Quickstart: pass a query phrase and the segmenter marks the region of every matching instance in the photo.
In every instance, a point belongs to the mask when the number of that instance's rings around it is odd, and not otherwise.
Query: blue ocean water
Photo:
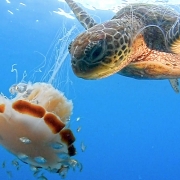
[[[82,163],[83,167],[81,173],[78,169],[69,171],[66,177],[67,180],[146,180],[180,180],[180,113],[179,109],[180,105],[180,95],[175,93],[167,80],[162,80],[158,81],[138,80],[128,78],[118,75],[114,75],[101,80],[91,81],[77,78],[73,73],[69,64],[69,66],[60,70],[60,74],[66,76],[68,70],[68,77],[70,80],[62,90],[68,98],[72,99],[74,106],[73,114],[71,117],[71,127],[75,133],[77,153],[75,159]],[[43,73],[35,73],[36,79],[32,77],[35,68],[43,62],[44,58],[41,54],[45,55],[50,47],[57,32],[62,29],[64,24],[68,31],[75,24],[77,28],[73,36],[75,36],[84,30],[76,19],[70,19],[52,12],[59,7],[69,12],[68,6],[64,3],[52,0],[34,2],[29,0],[24,0],[22,5],[19,1],[8,3],[5,0],[0,2],[0,64],[0,76],[1,78],[0,91],[7,96],[10,96],[9,91],[9,87],[16,82],[16,74],[11,72],[12,65],[14,64],[18,71],[18,81],[21,81],[25,69],[27,73],[26,81],[41,81]],[[1,147],[0,168],[0,179],[4,180],[9,179],[13,179],[30,180],[37,179],[29,169],[29,165],[19,162],[20,166],[19,171],[11,162],[16,158]],[[87,11],[100,21],[104,21],[113,17],[113,12],[100,10],[92,11]],[[44,176],[50,180],[56,180],[61,179],[58,175],[45,171]],[[84,152],[81,151],[81,145],[82,141],[86,148]],[[79,127],[81,128],[80,132],[76,132]],[[70,56],[66,61],[70,62]],[[80,118],[79,122],[76,118]]]

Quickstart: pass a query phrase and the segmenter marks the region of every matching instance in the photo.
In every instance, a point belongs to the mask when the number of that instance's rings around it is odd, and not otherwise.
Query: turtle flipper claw
[[[179,91],[179,83],[178,79],[169,79],[169,81],[173,89],[176,93],[179,93],[180,89]]]

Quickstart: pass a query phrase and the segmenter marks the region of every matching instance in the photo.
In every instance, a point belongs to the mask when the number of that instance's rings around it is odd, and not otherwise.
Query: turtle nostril
[[[72,59],[71,62],[72,65],[75,66],[76,66],[76,59]]]

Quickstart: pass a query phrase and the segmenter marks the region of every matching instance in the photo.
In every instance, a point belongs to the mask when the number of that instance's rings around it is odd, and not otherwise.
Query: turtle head
[[[69,51],[71,55],[71,60],[72,68],[75,74],[79,77],[86,79],[97,79],[109,76],[119,71],[128,64],[128,57],[130,53],[130,49],[131,39],[128,33],[124,31],[124,27],[121,26],[114,21],[116,20],[112,20],[107,23],[96,25],[86,31],[78,36],[69,46]]]

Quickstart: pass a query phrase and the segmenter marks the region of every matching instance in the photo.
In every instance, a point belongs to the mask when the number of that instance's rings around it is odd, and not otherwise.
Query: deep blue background
[[[65,91],[66,96],[73,100],[74,106],[73,114],[71,118],[71,126],[75,133],[77,139],[75,144],[79,153],[75,157],[83,164],[83,168],[82,172],[70,170],[67,175],[67,180],[118,180],[180,180],[180,95],[175,93],[167,80],[155,81],[141,81],[120,76],[121,75],[114,75],[105,79],[93,81],[88,81],[78,78],[73,74],[70,65],[60,70],[60,74],[66,76],[68,71],[68,77],[71,81],[67,83],[66,87],[60,90]],[[68,19],[52,12],[59,7],[64,9],[68,12],[69,8],[63,3],[52,0],[34,2],[27,0],[22,2],[27,6],[21,6],[17,0],[16,3],[7,4],[6,1],[0,2],[0,74],[1,80],[0,87],[0,91],[9,96],[8,88],[16,82],[15,73],[11,73],[11,68],[12,64],[17,64],[18,76],[18,81],[21,81],[24,70],[26,70],[28,75],[25,80],[40,81],[43,73],[35,73],[36,79],[32,78],[34,69],[43,62],[44,58],[39,53],[46,54],[56,34],[62,27],[64,22],[68,30],[74,24],[78,27],[74,34],[74,37],[83,30],[77,20]],[[9,179],[9,174],[12,174],[12,179],[31,180],[35,179],[29,169],[28,165],[21,163],[18,171],[10,162],[15,158],[1,147],[1,153],[0,162],[6,161],[6,168],[0,167],[0,179]],[[109,19],[114,15],[111,11],[88,11],[95,16],[99,16],[102,21]],[[44,174],[48,179],[57,180],[61,178],[55,174],[45,172]],[[87,146],[85,152],[81,152],[81,141]],[[75,132],[78,127],[82,128],[80,132]],[[10,14],[7,10],[13,11],[14,15]],[[68,56],[67,63],[71,60]],[[80,121],[75,121],[80,116]]]

